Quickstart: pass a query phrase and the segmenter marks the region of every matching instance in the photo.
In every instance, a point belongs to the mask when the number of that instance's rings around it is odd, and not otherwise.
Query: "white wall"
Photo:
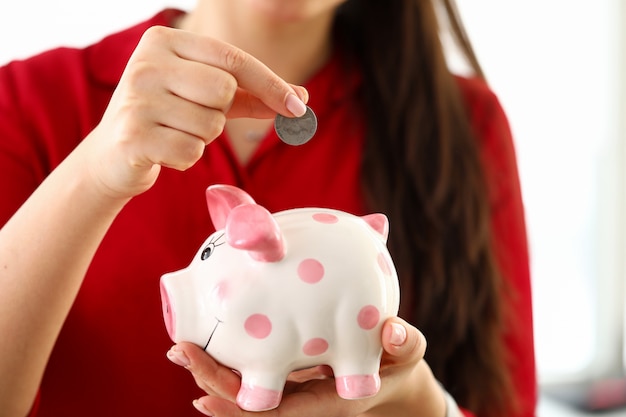
[[[546,381],[604,373],[615,368],[617,356],[621,356],[623,330],[619,320],[623,317],[624,235],[624,171],[624,147],[621,143],[626,127],[619,117],[626,110],[623,78],[619,76],[626,71],[623,50],[626,42],[620,43],[619,26],[626,24],[622,0],[457,0],[489,80],[509,115],[517,145],[530,235],[536,320],[536,344],[541,380]],[[84,46],[107,34],[144,19],[166,6],[190,8],[194,0],[151,1],[136,0],[97,2],[32,0],[15,2],[3,6],[3,23],[0,27],[0,63],[30,55],[57,45]]]
[[[542,382],[589,377],[621,371],[620,364],[623,353],[624,253],[624,144],[624,77],[624,42],[619,30],[626,22],[622,0],[457,0],[488,77],[509,115],[517,147],[530,236],[535,308],[536,350]]]
[[[0,64],[16,58],[23,58],[55,46],[85,46],[113,32],[147,19],[160,10],[167,7],[174,7],[186,10],[195,5],[195,0],[111,0],[100,2],[72,0],[29,0],[13,1],[5,0],[2,9],[3,22],[0,26]]]

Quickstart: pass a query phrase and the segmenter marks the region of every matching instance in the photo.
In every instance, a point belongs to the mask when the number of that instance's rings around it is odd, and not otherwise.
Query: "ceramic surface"
[[[350,399],[362,398],[376,394],[380,388],[379,364],[382,351],[380,339],[381,328],[385,319],[398,314],[399,288],[395,268],[386,246],[388,227],[387,216],[378,213],[360,217],[344,212],[321,208],[301,208],[271,214],[242,190],[233,186],[215,185],[207,189],[207,201],[210,215],[217,231],[205,241],[188,267],[161,277],[163,312],[168,333],[174,342],[189,341],[202,347],[219,362],[238,371],[242,376],[242,385],[236,402],[244,409],[256,412],[275,408],[280,402],[287,376],[291,371],[324,364],[333,368],[338,395]]]

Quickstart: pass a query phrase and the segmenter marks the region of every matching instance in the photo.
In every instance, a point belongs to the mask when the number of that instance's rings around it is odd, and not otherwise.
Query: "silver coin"
[[[274,127],[277,134],[280,139],[287,144],[295,146],[301,145],[309,141],[314,135],[317,129],[317,119],[311,108],[307,106],[306,112],[303,116],[291,118],[283,116],[279,114],[275,117]]]

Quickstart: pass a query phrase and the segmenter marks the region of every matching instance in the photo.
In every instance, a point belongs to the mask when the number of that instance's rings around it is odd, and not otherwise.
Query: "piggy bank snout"
[[[205,334],[204,328],[206,320],[203,320],[203,314],[204,310],[201,306],[203,302],[202,296],[203,292],[197,285],[188,268],[178,271],[166,274],[161,277],[160,286],[162,312],[167,332],[172,341],[177,342],[185,341],[203,345]]]
[[[166,282],[169,276],[166,275],[161,278],[160,285],[161,302],[162,306],[162,312],[167,332],[171,340],[174,341],[176,340],[175,324],[176,322],[176,314],[174,310],[174,307],[170,301],[171,300],[170,293],[167,288]]]

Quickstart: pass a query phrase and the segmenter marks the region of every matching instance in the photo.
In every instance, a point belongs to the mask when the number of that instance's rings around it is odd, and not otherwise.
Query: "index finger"
[[[195,61],[219,68],[233,75],[239,86],[258,98],[266,105],[276,112],[288,117],[305,115],[306,106],[290,85],[259,60],[242,50],[230,44],[209,37],[201,36],[185,31],[177,29],[153,27],[150,31],[155,32],[155,36],[164,36],[175,53],[181,58]]]
[[[271,118],[275,117],[277,112],[269,107],[260,99],[243,88],[238,88],[232,103],[232,105],[226,114],[228,118],[236,118],[241,117],[262,119],[263,118]],[[308,101],[308,93],[304,87],[291,85],[292,87],[305,105]]]

